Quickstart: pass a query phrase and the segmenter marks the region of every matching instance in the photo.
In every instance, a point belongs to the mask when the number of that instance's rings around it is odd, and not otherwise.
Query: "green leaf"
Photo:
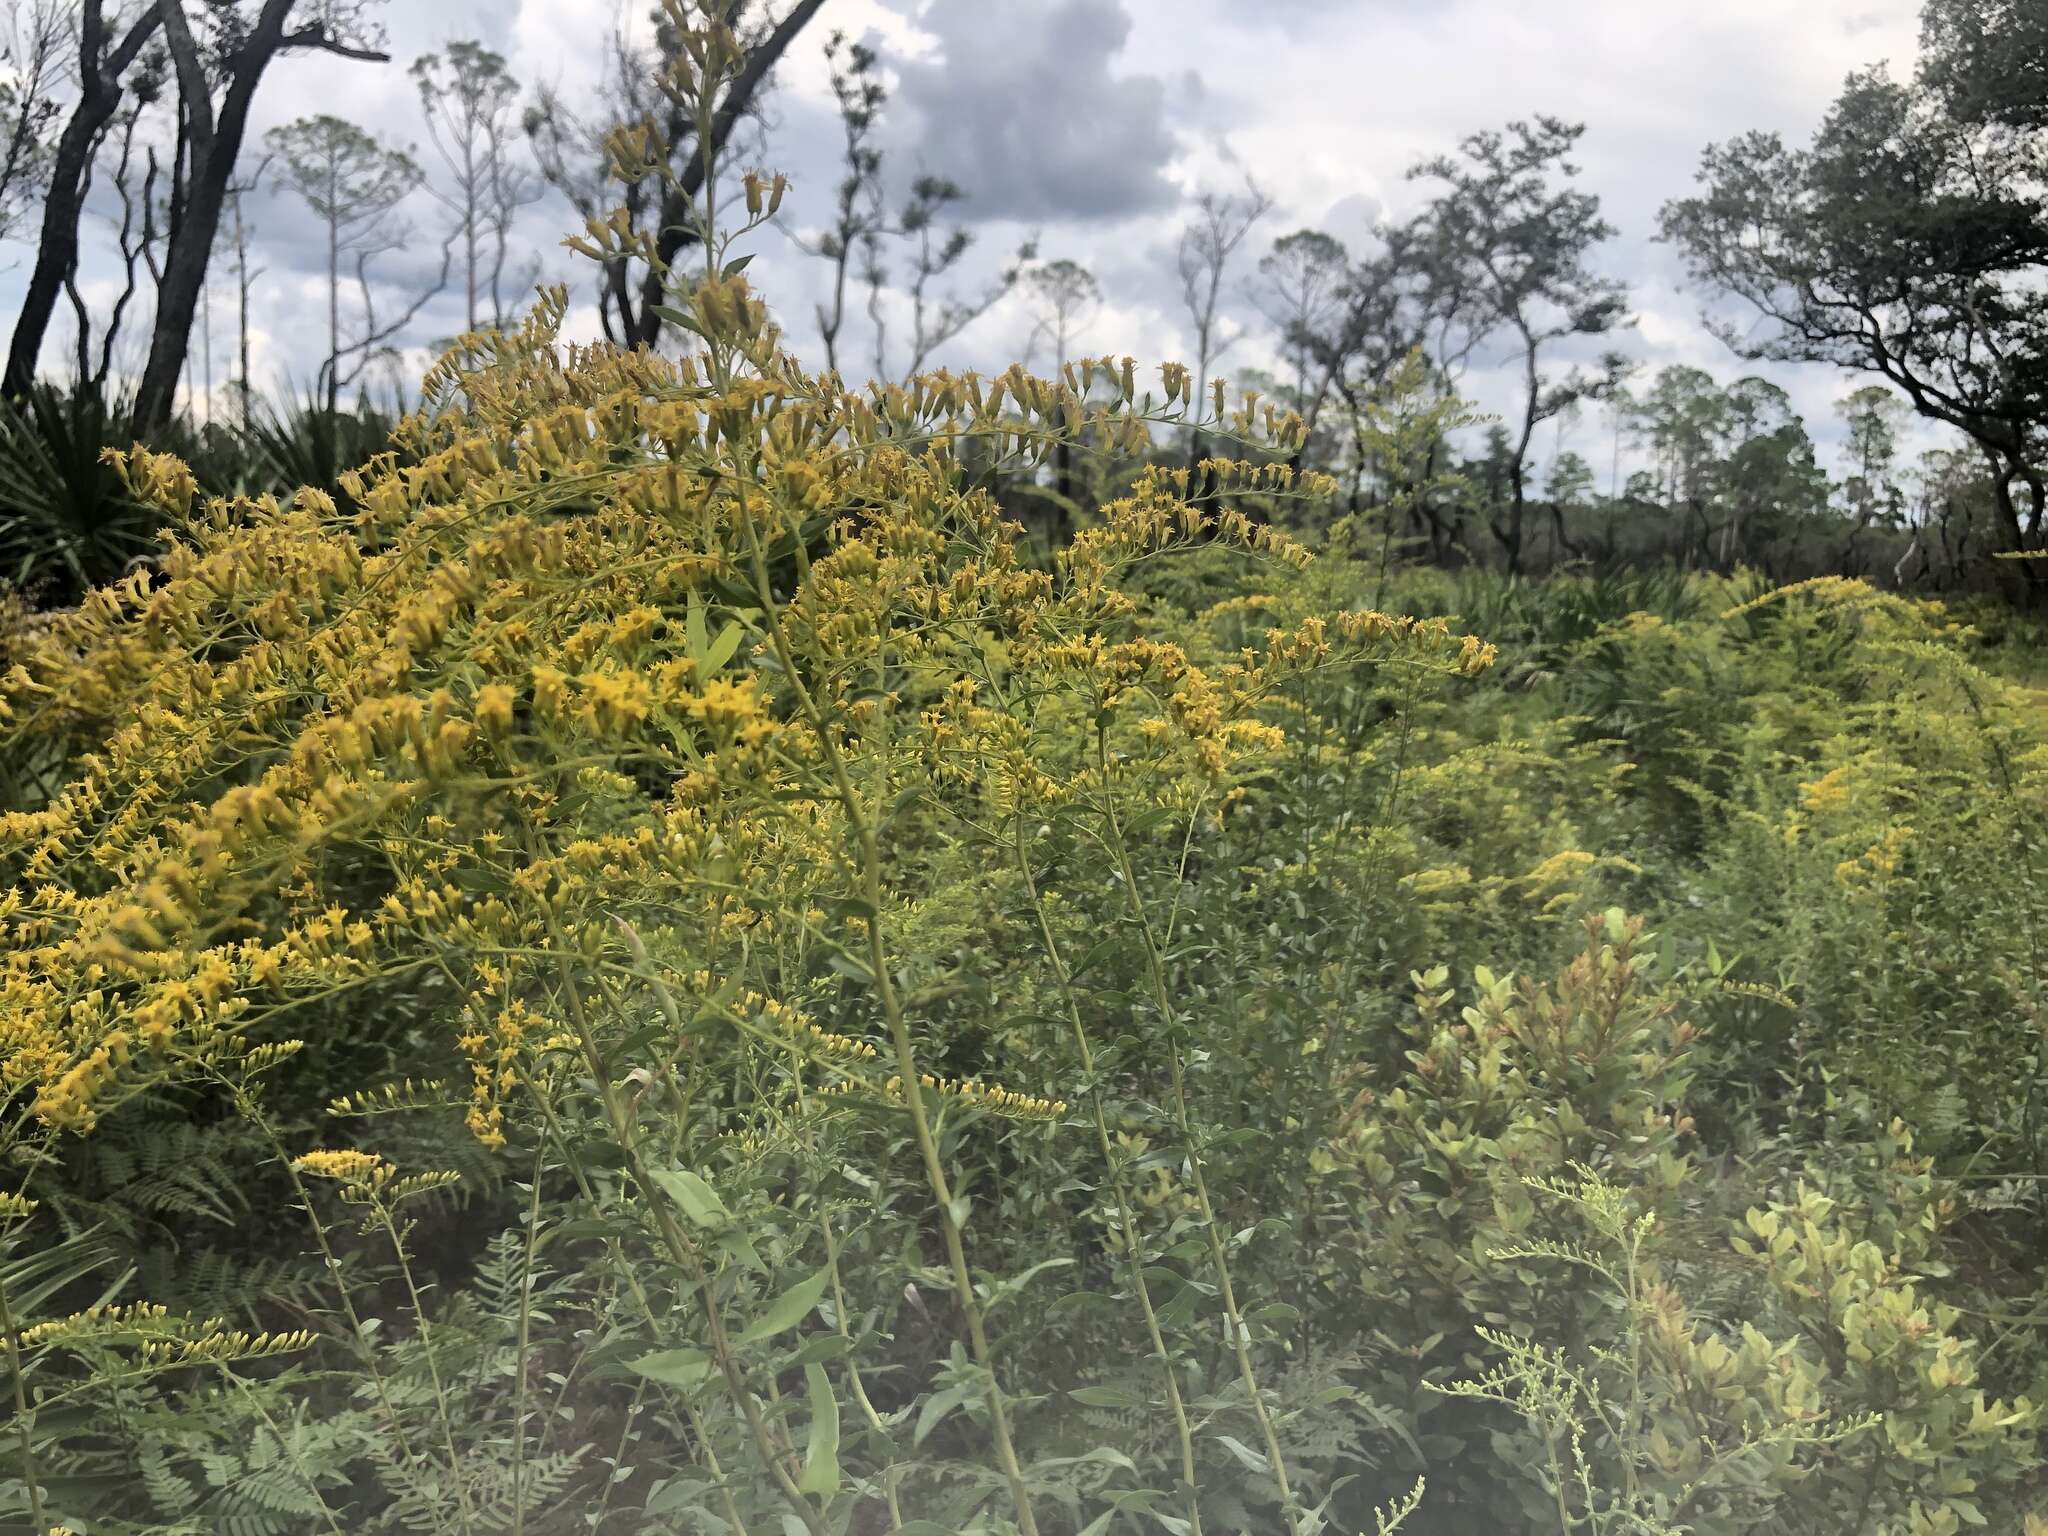
[[[827,962],[833,970],[852,980],[872,986],[876,980],[873,971],[845,952],[835,950],[827,955]]]
[[[1162,1325],[1179,1326],[1193,1317],[1200,1292],[1194,1284],[1186,1284],[1169,1300],[1156,1306],[1157,1316]]]
[[[913,1445],[921,1445],[933,1428],[965,1399],[966,1388],[955,1385],[928,1397],[920,1411],[913,1435]]]
[[[842,896],[823,903],[824,909],[830,916],[843,920],[857,918],[872,922],[878,916],[874,905],[861,896]]]
[[[684,330],[701,336],[703,333],[693,317],[685,311],[669,305],[656,305],[653,311],[659,318]]]
[[[1090,1386],[1073,1389],[1068,1394],[1073,1400],[1087,1406],[1119,1410],[1134,1410],[1143,1407],[1142,1401],[1130,1393],[1114,1388],[1099,1386]]]
[[[649,1379],[686,1391],[692,1390],[709,1378],[713,1369],[712,1357],[704,1350],[681,1348],[652,1353],[628,1363],[628,1368]]]
[[[1021,1292],[1032,1280],[1045,1271],[1071,1266],[1077,1261],[1068,1255],[1039,1261],[1021,1273],[1004,1279],[1000,1284],[1000,1289],[1006,1292]]]
[[[745,627],[737,622],[731,622],[723,629],[718,637],[704,653],[700,669],[701,675],[708,676],[721,670],[736,652],[745,634]]]
[[[1085,952],[1069,973],[1069,981],[1076,981],[1112,955],[1129,952],[1131,948],[1130,940],[1122,934],[1113,934],[1095,943]]]
[[[758,604],[759,597],[753,585],[743,577],[723,571],[711,571],[700,579],[702,587],[714,596],[734,607],[751,607]]]
[[[1047,1305],[1046,1312],[1050,1315],[1057,1315],[1071,1309],[1078,1309],[1115,1300],[1111,1293],[1091,1290],[1080,1290],[1063,1294]]]
[[[785,531],[771,543],[765,553],[771,563],[790,558],[800,544],[807,547],[815,543],[836,519],[834,514],[823,513],[804,520],[797,528]]]
[[[662,1190],[672,1198],[694,1224],[707,1230],[719,1230],[732,1221],[730,1213],[709,1184],[693,1171],[679,1170],[653,1170],[649,1176]]]
[[[796,1356],[794,1363],[806,1366],[844,1357],[850,1352],[850,1345],[845,1337],[837,1333],[821,1332],[806,1340]]]
[[[1290,1328],[1300,1323],[1301,1315],[1298,1309],[1285,1302],[1271,1302],[1256,1308],[1246,1314],[1247,1321],[1255,1322],[1278,1329]]]
[[[837,1454],[840,1436],[839,1407],[826,1372],[820,1364],[808,1364],[805,1369],[812,1418],[803,1471],[798,1485],[801,1492],[830,1496],[839,1489],[841,1477]]]
[[[1131,1473],[1135,1477],[1139,1475],[1139,1469],[1129,1456],[1113,1447],[1104,1445],[1095,1447],[1070,1460],[1075,1464],[1098,1464],[1114,1466]]]
[[[696,592],[692,590],[686,597],[685,618],[685,642],[688,654],[694,660],[699,660],[705,653],[707,636],[704,605]]]
[[[737,1336],[736,1342],[742,1344],[757,1343],[774,1337],[797,1325],[810,1315],[822,1297],[829,1281],[829,1271],[821,1269],[780,1296],[750,1325]]]
[[[1125,838],[1134,840],[1147,836],[1159,828],[1175,821],[1178,813],[1171,809],[1162,807],[1149,810],[1132,817],[1123,827]]]
[[[744,1229],[737,1222],[730,1224],[717,1234],[715,1241],[718,1250],[725,1255],[764,1275],[768,1273],[768,1266],[754,1247]]]
[[[1254,1472],[1271,1473],[1271,1464],[1266,1456],[1252,1449],[1234,1437],[1227,1435],[1214,1435],[1213,1438],[1223,1445],[1246,1467]]]
[[[696,1508],[710,1491],[713,1485],[706,1480],[683,1477],[676,1477],[664,1482],[646,1499],[641,1511],[646,1516],[676,1514]]]

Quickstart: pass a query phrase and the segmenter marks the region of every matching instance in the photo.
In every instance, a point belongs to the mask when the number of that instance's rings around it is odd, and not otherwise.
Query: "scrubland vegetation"
[[[1479,494],[1440,449],[1471,412],[1411,355],[1345,417],[1334,477],[1301,416],[1169,366],[1077,355],[1048,376],[931,374],[856,390],[790,354],[742,268],[787,189],[704,155],[694,241],[667,255],[596,218],[580,238],[600,261],[650,265],[681,354],[561,341],[566,294],[456,341],[386,441],[308,461],[277,433],[278,497],[139,444],[89,467],[164,529],[147,560],[61,608],[11,607],[0,643],[0,1332],[6,1351],[0,1529],[85,1533],[1042,1533],[1873,1533],[2046,1532],[2048,1036],[2040,832],[2048,806],[2048,681],[2034,612],[1982,595],[1941,602],[1833,573],[1787,583],[1744,566],[1568,565],[1541,578],[1433,557],[1431,522]],[[715,18],[680,34],[667,99],[700,145],[747,51]],[[614,175],[677,186],[659,135],[614,137]]]

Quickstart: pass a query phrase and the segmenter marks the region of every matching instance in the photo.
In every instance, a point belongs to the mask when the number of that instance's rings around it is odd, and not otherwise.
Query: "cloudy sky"
[[[1409,214],[1421,191],[1402,172],[1470,132],[1540,112],[1584,120],[1583,178],[1620,232],[1600,259],[1629,285],[1638,322],[1625,346],[1649,368],[1683,361],[1731,378],[1740,366],[1705,329],[1672,252],[1653,240],[1658,205],[1688,188],[1703,145],[1755,127],[1805,139],[1850,70],[1884,60],[1909,69],[1916,45],[1916,0],[1399,0],[830,0],[778,75],[767,158],[795,181],[784,218],[799,237],[829,217],[840,137],[821,48],[834,27],[879,48],[893,89],[882,132],[892,184],[925,170],[950,176],[970,192],[962,214],[977,242],[957,287],[976,290],[1022,240],[1091,268],[1104,294],[1080,341],[1086,349],[1162,360],[1190,351],[1173,258],[1192,198],[1255,178],[1277,203],[1241,258],[1229,304],[1246,337],[1225,356],[1225,373],[1273,365],[1271,344],[1248,295],[1257,256],[1286,231],[1315,226],[1361,246],[1376,220]],[[278,63],[259,97],[250,139],[298,114],[333,111],[431,159],[407,63],[455,38],[475,37],[504,53],[520,81],[577,96],[596,82],[605,34],[646,9],[634,0],[413,0],[381,7],[394,63],[378,66],[315,56]],[[254,203],[266,273],[256,296],[255,374],[273,387],[310,381],[324,350],[324,255],[312,216],[280,195]],[[812,309],[827,270],[785,235],[766,237],[751,271],[801,348],[815,343]],[[955,366],[1000,366],[1030,344],[1035,314],[1021,293],[999,303],[937,360]],[[527,210],[520,232],[549,275],[588,285],[558,240],[573,221],[552,196]],[[1818,438],[1832,440],[1832,402],[1850,386],[1825,369],[1778,370]],[[415,238],[383,265],[395,288],[433,266],[436,207],[421,195],[405,210]],[[424,310],[412,339],[422,346],[460,324],[461,299],[453,292]],[[1605,470],[1609,431],[1598,413],[1571,428],[1565,442]],[[30,258],[21,246],[0,247],[0,319],[10,313]],[[214,302],[214,373],[226,378],[232,331],[224,279]],[[1506,403],[1500,377],[1482,363],[1466,384],[1485,406]],[[88,270],[90,296],[111,293],[104,257]],[[46,367],[67,354],[53,336]]]

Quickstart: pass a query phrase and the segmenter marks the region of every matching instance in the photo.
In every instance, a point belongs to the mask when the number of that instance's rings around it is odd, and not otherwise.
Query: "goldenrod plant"
[[[113,464],[170,530],[162,559],[3,642],[0,1317],[8,1377],[0,1524],[37,1533],[1045,1532],[1942,1532],[2039,1513],[2038,1285],[2018,1259],[2039,1231],[2040,970],[2029,944],[2042,731],[1951,615],[1850,584],[1771,593],[1695,578],[1652,611],[1564,585],[1494,605],[1531,620],[1507,658],[1456,614],[1478,587],[1402,570],[1368,521],[1321,527],[1333,488],[1293,469],[1294,418],[1122,358],[853,388],[796,360],[745,272],[747,246],[789,195],[781,178],[707,162],[669,291],[681,356],[567,342],[559,291],[509,329],[460,337],[386,448],[325,492],[210,499],[180,461],[137,448]],[[1001,500],[1065,448],[1125,488],[1041,558]],[[675,1],[670,103],[698,126],[741,56],[720,9]],[[622,178],[674,175],[651,128],[610,142]],[[575,241],[602,258],[639,236],[597,219]],[[1419,452],[1405,397],[1371,431]],[[1180,465],[1170,428],[1233,453]]]

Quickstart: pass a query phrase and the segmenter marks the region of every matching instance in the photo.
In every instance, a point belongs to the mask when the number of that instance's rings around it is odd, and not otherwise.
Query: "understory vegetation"
[[[182,460],[137,447],[104,466],[166,529],[160,554],[66,610],[12,617],[0,659],[1,1330],[0,1530],[99,1533],[1046,1533],[1872,1533],[2045,1532],[2047,1041],[2039,830],[2048,809],[2048,708],[2031,621],[1823,578],[1784,587],[1742,572],[1559,573],[1540,581],[1406,565],[1399,535],[1456,405],[1392,391],[1359,425],[1387,494],[1362,515],[1299,458],[1298,419],[1120,358],[852,390],[785,353],[740,256],[784,184],[704,172],[702,239],[665,275],[685,356],[562,342],[560,291],[511,329],[465,335],[382,451],[291,496],[209,496]],[[995,488],[1085,464],[1110,489],[1054,549],[1025,540]],[[716,25],[688,40],[698,132],[743,53]],[[665,156],[622,135],[618,171],[657,175]],[[1193,466],[1156,448],[1177,429],[1213,449]]]

